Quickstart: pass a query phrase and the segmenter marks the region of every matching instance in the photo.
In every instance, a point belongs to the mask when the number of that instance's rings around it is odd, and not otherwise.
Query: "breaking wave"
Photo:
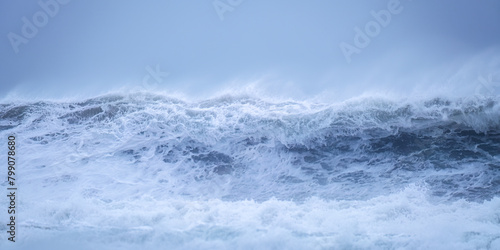
[[[263,249],[284,248],[291,249],[362,248],[385,249],[452,248],[459,249],[478,248],[493,249],[500,246],[500,105],[497,97],[483,97],[448,99],[392,100],[381,98],[360,98],[333,104],[292,101],[275,102],[247,96],[226,96],[202,101],[190,102],[164,96],[144,93],[107,95],[80,101],[0,103],[0,133],[3,138],[15,133],[19,144],[19,183],[22,208],[20,215],[22,246],[53,246],[55,240],[62,248],[77,241],[84,248],[138,247],[197,249],[202,248],[233,249],[238,248]]]

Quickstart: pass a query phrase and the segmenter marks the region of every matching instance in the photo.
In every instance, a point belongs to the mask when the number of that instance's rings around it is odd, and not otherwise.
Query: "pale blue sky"
[[[339,46],[343,42],[354,45],[355,27],[364,30],[367,24],[376,20],[371,13],[388,10],[388,4],[398,4],[395,0],[284,1],[247,0],[238,5],[238,0],[219,0],[233,10],[222,14],[222,21],[215,8],[213,0],[186,1],[176,0],[123,1],[73,0],[65,4],[56,2],[59,9],[50,4],[47,11],[36,1],[0,1],[0,49],[2,57],[0,63],[0,98],[15,90],[29,95],[52,96],[83,93],[93,94],[123,86],[140,89],[149,69],[157,67],[169,74],[155,85],[155,89],[197,95],[215,92],[228,87],[243,88],[259,80],[258,87],[274,92],[288,92],[300,96],[316,95],[329,90],[333,96],[353,96],[366,90],[415,88],[421,80],[423,72],[433,72],[436,80],[440,77],[438,71],[454,64],[458,69],[475,56],[481,62],[485,54],[497,58],[500,41],[500,1],[494,0],[400,0],[398,14],[391,14],[391,19],[385,27],[380,24],[367,46],[360,49],[361,54],[351,54],[349,63]],[[30,38],[23,36],[24,16],[32,24],[38,21],[38,31]],[[55,0],[41,0],[42,3],[54,3]]]

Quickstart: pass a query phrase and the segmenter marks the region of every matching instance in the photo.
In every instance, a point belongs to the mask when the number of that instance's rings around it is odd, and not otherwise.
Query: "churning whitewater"
[[[414,100],[392,100],[385,98],[360,98],[333,104],[321,104],[304,101],[274,102],[247,96],[224,96],[203,101],[189,102],[160,95],[143,94],[112,94],[79,101],[44,101],[0,104],[0,138],[15,134],[18,141],[19,237],[17,248],[67,246],[85,249],[145,248],[181,249],[500,249],[500,101],[497,97],[437,98]],[[5,232],[8,228],[3,222],[0,229]]]

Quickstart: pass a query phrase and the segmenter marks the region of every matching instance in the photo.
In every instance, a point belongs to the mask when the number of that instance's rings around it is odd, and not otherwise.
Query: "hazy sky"
[[[310,1],[286,0],[200,0],[196,1],[174,0],[125,1],[71,0],[42,0],[38,1],[0,1],[0,52],[0,98],[14,91],[32,96],[53,96],[81,94],[95,94],[122,87],[141,90],[148,89],[185,93],[191,95],[210,95],[225,89],[257,89],[277,94],[286,92],[293,96],[312,96],[328,92],[332,97],[353,96],[368,90],[376,91],[418,89],[426,80],[444,84],[452,79],[475,79],[483,73],[485,77],[499,71],[500,19],[500,1],[496,0],[363,0],[316,0]],[[466,76],[449,77],[466,68]]]

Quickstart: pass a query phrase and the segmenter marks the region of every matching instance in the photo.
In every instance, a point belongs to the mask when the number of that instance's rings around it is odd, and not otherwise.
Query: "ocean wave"
[[[493,98],[482,98],[449,100],[440,98],[416,101],[394,101],[377,98],[358,99],[336,104],[320,104],[305,102],[271,102],[246,96],[226,96],[198,102],[189,102],[154,94],[109,95],[76,102],[40,102],[17,104],[2,104],[0,112],[2,133],[17,133],[29,150],[39,149],[52,152],[47,161],[36,157],[27,160],[35,166],[44,165],[43,171],[56,168],[69,174],[55,177],[55,182],[65,182],[61,176],[77,177],[86,171],[103,172],[94,166],[104,163],[131,174],[140,174],[143,182],[168,191],[169,195],[182,195],[190,197],[220,198],[230,200],[246,199],[265,200],[272,198],[301,200],[314,196],[330,199],[363,199],[394,192],[411,183],[420,182],[430,185],[436,197],[448,200],[465,199],[479,201],[492,198],[500,192],[500,131],[499,122],[500,116],[498,100]],[[110,171],[103,175],[102,179],[116,179]],[[75,165],[86,169],[75,176]],[[53,180],[39,180],[43,187]],[[65,170],[64,163],[71,171]]]
[[[361,98],[330,104],[301,101],[272,101],[246,96],[227,96],[192,102],[155,94],[111,94],[78,101],[45,101],[0,103],[0,136],[15,135],[19,167],[17,172],[23,208],[20,226],[25,237],[18,248],[52,248],[57,237],[60,249],[77,241],[82,248],[105,248],[117,245],[180,249],[219,248],[266,248],[270,246],[307,249],[344,248],[412,249],[421,248],[497,248],[500,244],[498,213],[500,188],[500,114],[498,98],[394,100],[381,98]]]
[[[455,123],[469,127],[477,131],[485,132],[490,129],[498,128],[500,123],[498,97],[488,97],[462,98],[453,100],[442,98],[437,98],[418,100],[393,100],[381,98],[358,98],[338,103],[330,104],[301,101],[273,102],[247,96],[232,96],[228,95],[198,102],[189,102],[160,95],[143,93],[123,95],[116,94],[101,96],[80,101],[70,102],[50,102],[44,101],[0,104],[0,117],[3,123],[20,124],[28,125],[29,120],[39,121],[45,118],[55,118],[70,124],[83,124],[96,121],[111,122],[115,118],[131,118],[135,115],[146,114],[168,118],[188,119],[192,123],[198,123],[204,120],[206,125],[223,127],[234,123],[275,121],[282,124],[288,130],[305,125],[310,126],[303,129],[318,129],[334,127],[352,127],[358,129],[363,129],[377,127],[385,129],[392,127],[419,127],[427,125]]]

